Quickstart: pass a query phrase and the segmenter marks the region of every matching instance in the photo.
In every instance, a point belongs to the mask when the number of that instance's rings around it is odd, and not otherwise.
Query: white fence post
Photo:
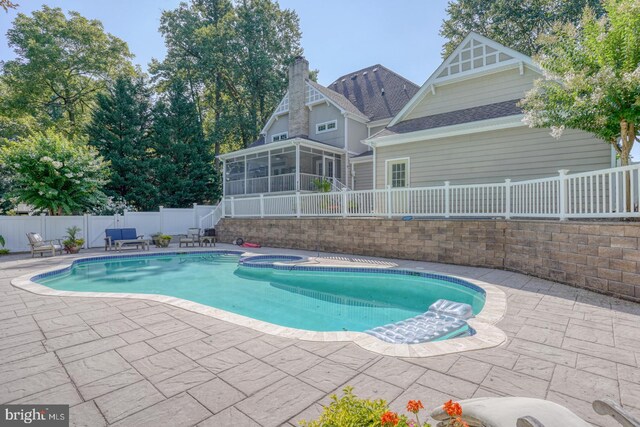
[[[300,192],[298,191],[296,191],[296,199],[295,197],[296,205],[296,217],[299,218],[300,218],[301,214],[301,203]]]
[[[264,218],[264,196],[261,192],[260,197],[260,201],[259,199],[260,205],[260,218]]]
[[[197,203],[193,203],[193,210],[194,224],[194,228],[200,228],[199,220],[198,215],[198,211],[197,209],[198,205]]]
[[[46,215],[45,213],[41,213],[40,216],[40,232],[45,239],[49,239],[51,238],[47,236],[46,227]]]
[[[505,179],[505,219],[510,219],[511,215],[511,179]]]
[[[347,190],[346,188],[342,188],[342,205],[343,209],[342,210],[342,214],[343,218],[348,216],[348,208],[347,204],[348,200],[347,195]]]
[[[445,206],[444,208],[445,218],[449,218],[450,216],[450,181],[445,181],[444,185],[445,199]]]
[[[231,218],[235,218],[235,203],[234,198],[232,195],[230,199],[231,203]]]
[[[389,185],[387,185],[386,200],[387,198],[387,218],[391,218],[392,216],[392,199],[391,186]]]
[[[83,216],[83,220],[84,236],[84,243],[82,247],[86,249],[88,248],[88,243],[90,238],[89,231],[89,214],[85,213]]]
[[[558,202],[559,210],[559,216],[560,220],[566,220],[567,216],[567,181],[566,176],[569,170],[564,169],[558,171],[559,175],[559,204]]]
[[[159,206],[159,219],[160,229],[160,233],[163,233],[164,227],[163,208],[163,206]]]

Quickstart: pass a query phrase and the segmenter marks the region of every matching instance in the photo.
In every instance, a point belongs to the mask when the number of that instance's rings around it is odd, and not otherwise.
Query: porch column
[[[223,198],[227,195],[226,188],[226,160],[222,160],[222,171],[223,189]]]
[[[296,191],[300,191],[300,145],[296,143],[296,161],[295,176],[295,180],[296,182],[295,187]]]
[[[268,150],[268,176],[267,174],[268,180],[268,193],[272,192],[271,191],[271,172],[272,174],[271,167],[271,152],[272,151]]]
[[[244,194],[247,194],[247,168],[248,164],[247,163],[247,158],[245,154],[244,159]]]

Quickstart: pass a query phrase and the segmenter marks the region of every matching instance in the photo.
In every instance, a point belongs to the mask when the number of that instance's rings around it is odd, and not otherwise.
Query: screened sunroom
[[[324,180],[329,182],[332,190],[339,190],[344,187],[342,183],[345,172],[344,151],[330,145],[300,138],[255,146],[219,156],[221,157],[224,173],[223,190],[224,196],[231,196],[254,195],[262,193],[311,192],[320,190],[318,183]]]

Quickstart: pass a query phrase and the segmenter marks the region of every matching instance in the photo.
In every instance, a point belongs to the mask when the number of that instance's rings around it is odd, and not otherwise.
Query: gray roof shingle
[[[419,86],[385,67],[378,64],[341,76],[327,87],[340,94],[345,98],[372,121],[387,118],[394,117],[419,90]]]
[[[519,99],[502,102],[437,114],[403,121],[384,129],[372,136],[374,138],[396,134],[402,134],[411,132],[455,125],[484,120],[522,114],[522,110],[517,105]]]
[[[370,119],[346,98],[341,94],[323,86],[313,81],[309,80],[308,83],[332,101],[338,105],[344,110],[352,114],[362,117],[362,118],[366,120]]]

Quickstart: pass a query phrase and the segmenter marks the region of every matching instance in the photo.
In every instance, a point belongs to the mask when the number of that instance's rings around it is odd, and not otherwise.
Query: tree
[[[107,82],[117,75],[133,72],[129,61],[132,56],[125,42],[110,34],[104,32],[102,24],[96,20],[88,20],[76,12],[70,12],[68,19],[61,9],[44,6],[41,10],[36,11],[30,16],[20,13],[7,33],[8,42],[18,57],[4,64],[2,79],[10,89],[5,101],[16,115],[29,114],[37,119],[42,130],[52,126],[69,136],[79,135],[90,116],[96,94],[105,89]]]
[[[210,147],[205,139],[201,129],[195,104],[189,97],[187,85],[179,80],[173,80],[162,98],[158,102],[155,109],[153,142],[155,185],[158,191],[157,205],[172,207],[189,207],[194,203],[210,202],[215,197],[215,183],[212,157]]]
[[[84,212],[105,202],[106,195],[101,191],[108,178],[108,166],[94,149],[81,142],[72,142],[63,136],[50,132],[37,134],[32,137],[9,142],[0,149],[0,162],[5,164],[12,176],[12,187],[9,192],[9,197],[30,205],[37,209],[46,211],[51,215],[58,215]]]
[[[116,200],[122,201],[139,210],[154,210],[157,191],[153,184],[153,162],[150,151],[151,146],[150,133],[152,125],[151,94],[142,77],[120,76],[107,92],[98,94],[91,122],[87,129],[89,141],[111,165],[111,173],[110,180],[105,188],[105,193]]]
[[[18,4],[10,0],[0,0],[0,7],[4,9],[6,13],[7,11],[8,13],[8,9],[13,9],[17,8]]]
[[[552,128],[554,136],[560,136],[564,128],[578,129],[589,132],[612,145],[618,154],[622,165],[628,165],[631,150],[638,137],[637,133],[640,128],[640,0],[604,0],[603,5],[607,14],[598,19],[592,9],[586,9],[579,25],[568,24],[556,25],[550,35],[543,38],[543,51],[536,59],[545,72],[545,78],[535,82],[534,87],[520,104],[525,112],[525,119],[530,126]]]
[[[532,56],[536,54],[540,48],[538,37],[549,32],[555,21],[577,24],[580,20],[584,7],[589,6],[598,17],[604,12],[599,0],[531,0],[527,1],[497,0],[490,1],[482,0],[453,0],[448,3],[447,10],[448,18],[443,21],[439,34],[447,40],[443,48],[443,57],[448,56],[459,44],[470,31],[474,31],[527,55]]]

